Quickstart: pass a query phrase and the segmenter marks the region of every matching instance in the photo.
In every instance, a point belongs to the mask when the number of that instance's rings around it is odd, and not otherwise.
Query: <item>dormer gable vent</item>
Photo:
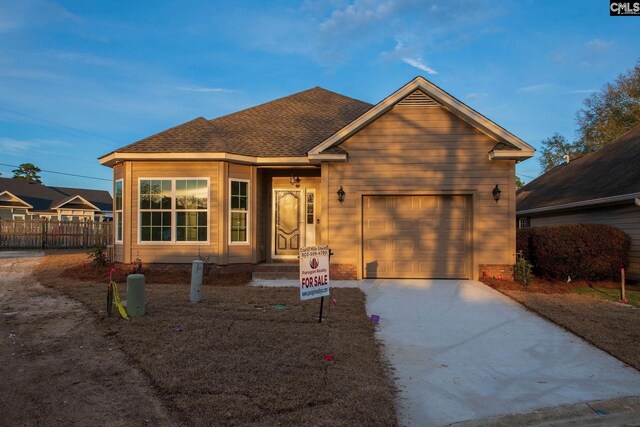
[[[410,94],[396,104],[396,107],[420,107],[429,108],[442,107],[439,103],[430,97],[420,90],[416,90]]]

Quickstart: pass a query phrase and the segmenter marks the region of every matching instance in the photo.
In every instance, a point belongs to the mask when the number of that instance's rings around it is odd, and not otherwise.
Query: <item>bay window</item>
[[[115,192],[114,190],[115,198],[115,241],[118,243],[122,243],[123,239],[123,227],[122,223],[123,219],[123,180],[117,180],[115,184]]]
[[[208,179],[140,179],[140,242],[208,242],[208,199],[209,187]]]

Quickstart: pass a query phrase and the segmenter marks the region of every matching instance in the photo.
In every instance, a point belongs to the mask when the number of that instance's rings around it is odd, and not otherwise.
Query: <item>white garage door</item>
[[[470,236],[471,200],[469,196],[457,195],[430,196],[363,196],[363,251],[364,277],[371,278],[470,278],[471,256]]]

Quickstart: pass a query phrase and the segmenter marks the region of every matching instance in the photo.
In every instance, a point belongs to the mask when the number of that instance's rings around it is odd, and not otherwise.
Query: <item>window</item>
[[[115,224],[116,236],[115,241],[121,243],[123,240],[123,227],[122,223],[123,217],[123,180],[117,180],[115,184],[115,188],[114,192],[115,196]]]
[[[207,216],[208,200],[208,184],[206,180],[176,180],[176,241],[207,241],[208,220]]]
[[[311,192],[307,193],[307,211],[306,209],[307,224],[311,225],[314,224],[314,218],[315,194],[314,192]]]
[[[172,180],[140,180],[140,224],[141,222],[140,237],[140,241],[171,241],[171,236]]]
[[[232,179],[230,182],[230,243],[249,243],[248,237],[249,189],[249,182],[245,180],[236,180]]]
[[[140,242],[208,242],[208,202],[209,184],[208,179],[140,179]]]
[[[518,221],[518,227],[519,229],[528,228],[530,227],[530,224],[529,217],[520,217]]]

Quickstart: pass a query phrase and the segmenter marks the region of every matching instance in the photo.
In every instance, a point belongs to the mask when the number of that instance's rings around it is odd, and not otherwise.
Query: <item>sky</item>
[[[97,158],[123,146],[199,116],[210,119],[317,86],[375,104],[419,74],[539,150],[541,141],[557,132],[572,140],[576,134],[576,114],[587,97],[634,66],[640,57],[640,17],[610,17],[607,0],[498,0],[432,0],[202,1],[0,0],[0,176],[11,177],[15,165],[30,162],[41,168],[44,184],[112,190],[111,169],[100,165]],[[516,172],[526,183],[541,173],[537,157],[518,164]]]

